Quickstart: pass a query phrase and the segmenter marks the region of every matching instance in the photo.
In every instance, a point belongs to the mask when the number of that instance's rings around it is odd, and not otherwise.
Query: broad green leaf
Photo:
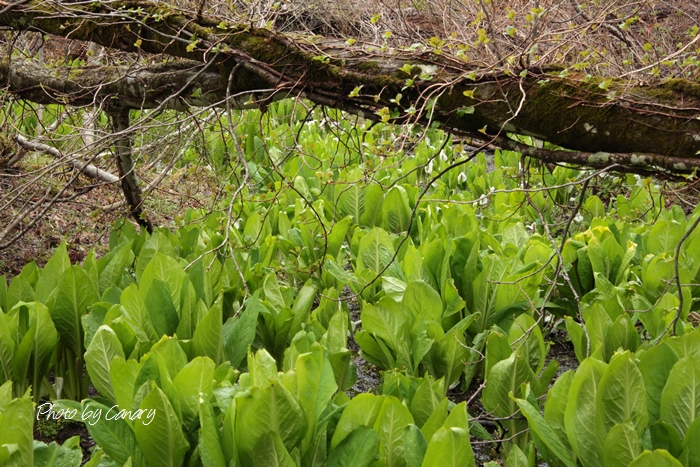
[[[330,362],[324,356],[323,350],[319,343],[314,343],[310,352],[299,355],[296,361],[297,387],[297,395],[300,406],[304,412],[307,420],[308,430],[302,447],[306,450],[316,437],[317,424],[338,388]]]
[[[174,379],[177,374],[188,364],[188,358],[181,345],[181,341],[174,337],[163,336],[158,342],[151,347],[150,352],[151,355],[156,354],[160,355],[167,369],[170,379]]]
[[[256,297],[252,297],[247,300],[245,308],[239,317],[232,317],[227,321],[222,330],[222,337],[225,353],[234,368],[241,369],[241,365],[245,360],[249,348],[252,344],[256,333],[256,324],[260,313],[268,312]]]
[[[9,312],[17,303],[22,302],[28,303],[35,301],[35,296],[33,287],[27,279],[20,275],[13,278],[7,291],[6,302],[6,312]]]
[[[133,400],[135,389],[135,383],[141,368],[143,364],[133,359],[126,360],[118,356],[114,356],[110,362],[110,376],[116,401],[119,407],[130,408],[133,406]]]
[[[119,409],[101,404],[93,400],[87,400],[83,403],[80,413],[81,419],[83,419],[90,435],[101,448],[107,454],[119,465],[124,465],[128,459],[132,459],[135,465],[140,466],[146,465],[146,461],[134,433],[125,420],[117,417]],[[148,414],[144,414],[143,418],[134,420],[135,424],[149,423]],[[153,421],[167,414],[155,412],[150,414]]]
[[[451,329],[445,333],[443,337],[436,342],[433,346],[435,377],[445,377],[445,387],[447,388],[457,381],[464,369],[468,360],[470,354],[470,350],[466,344],[465,337],[466,329],[478,318],[478,314],[472,314],[459,322]]]
[[[298,467],[296,463],[290,455],[279,436],[276,432],[268,432],[262,436],[256,445],[255,450],[255,455],[253,461],[253,467]]]
[[[646,238],[646,254],[652,253],[656,255],[662,253],[675,251],[677,245],[684,233],[684,226],[675,221],[660,220],[654,223]]]
[[[166,283],[172,300],[172,303],[176,309],[180,309],[180,302],[182,294],[182,288],[185,283],[187,276],[182,267],[175,259],[160,253],[156,253],[145,268],[139,280],[139,291],[145,302],[146,295],[149,291],[154,280],[158,280]]]
[[[46,264],[37,282],[35,289],[35,299],[48,305],[51,294],[58,285],[64,271],[70,267],[70,259],[67,252],[65,239],[56,249],[52,257]]]
[[[413,396],[410,402],[409,408],[417,426],[422,427],[435,410],[442,400],[442,394],[437,394],[433,389],[430,378],[424,378],[421,384],[417,387]]]
[[[509,395],[511,393],[517,398],[521,397],[521,386],[526,383],[535,383],[535,376],[525,358],[517,353],[513,353],[510,357],[495,364],[487,376],[487,380],[482,399],[484,406],[488,411],[493,411],[498,417],[509,417],[517,411],[518,407],[516,403]]]
[[[167,283],[157,278],[153,278],[147,285],[143,284],[140,287],[148,287],[147,293],[142,295],[148,318],[158,337],[165,335],[172,336],[175,332],[179,323],[179,316],[171,296],[171,292]]]
[[[98,262],[98,267],[100,271],[98,282],[99,294],[104,293],[110,286],[119,284],[120,280],[126,269],[133,261],[134,255],[131,248],[132,241],[120,243],[114,250],[110,251],[109,255]],[[106,265],[101,261],[107,260]]]
[[[646,450],[629,465],[629,467],[684,467],[681,463],[665,450],[656,450],[652,452]]]
[[[679,358],[690,357],[696,359],[700,359],[700,330],[696,329],[695,331],[687,333],[680,337],[674,337],[665,341],[674,351]]]
[[[302,325],[308,322],[311,308],[316,297],[318,290],[316,286],[310,283],[306,283],[299,291],[295,300],[292,310],[294,317],[290,331],[289,330],[291,336],[295,335],[302,329]]]
[[[603,454],[604,463],[605,467],[626,467],[641,454],[642,450],[637,432],[634,426],[627,421],[626,423],[615,425],[608,433],[605,439]]]
[[[13,399],[12,394],[13,396],[12,389],[12,381],[8,381],[0,386],[0,415],[4,411],[7,406]]]
[[[665,343],[660,343],[646,351],[640,358],[638,367],[643,377],[646,393],[647,407],[649,414],[649,422],[653,423],[659,420],[660,416],[660,407],[662,392],[665,386],[672,368],[678,360],[676,353]]]
[[[0,417],[0,447],[4,445],[9,446],[15,445],[18,454],[10,456],[9,467],[25,467],[33,465],[33,429],[34,407],[29,392],[20,398],[16,398],[6,405]]]
[[[519,447],[515,443],[511,447],[505,462],[505,467],[529,467],[530,465],[527,457]]]
[[[430,440],[436,431],[442,427],[448,416],[448,399],[444,398],[436,408],[422,427],[421,430],[426,440]]]
[[[668,380],[661,396],[660,411],[660,419],[675,428],[682,438],[696,418],[700,417],[700,362],[690,357],[686,357],[675,363],[669,375]]]
[[[326,254],[330,255],[334,258],[337,257],[341,247],[349,229],[353,224],[351,217],[347,217],[335,223],[327,238],[327,249]]]
[[[568,449],[570,449],[570,444],[566,435],[565,426],[565,412],[568,401],[568,395],[575,373],[570,369],[558,377],[548,392],[544,408],[544,418],[562,443]]]
[[[58,287],[51,311],[51,316],[61,339],[62,344],[72,350],[74,356],[83,356],[83,332],[81,324],[81,317],[85,314],[88,307],[100,299],[96,288],[85,271],[80,266],[73,266],[65,269],[58,281]]]
[[[440,322],[443,310],[440,295],[429,285],[423,281],[413,281],[408,284],[404,292],[401,304],[403,308],[409,312],[411,317],[411,324],[418,323],[427,320]]]
[[[687,453],[688,457],[688,467],[700,467],[700,445],[697,441],[700,437],[700,416],[690,426],[683,442],[683,446]]]
[[[675,428],[663,421],[659,421],[649,427],[652,449],[664,449],[676,457],[680,456],[682,449],[682,440]]]
[[[461,428],[468,431],[470,426],[469,417],[467,410],[466,402],[461,402],[454,407],[447,418],[443,424],[443,428]]]
[[[588,356],[587,350],[588,340],[581,324],[577,323],[574,319],[566,315],[565,320],[566,329],[569,336],[574,347],[575,354],[578,361],[581,362]]]
[[[385,397],[385,398],[374,426],[379,435],[380,441],[380,453],[386,460],[387,467],[397,467],[406,465],[404,453],[404,429],[410,424],[414,423],[413,417],[407,407],[400,402],[397,398],[390,396]]]
[[[123,290],[120,299],[122,309],[122,313],[126,321],[131,327],[138,339],[143,342],[153,342],[158,341],[161,336],[156,332],[150,321],[148,312],[145,304],[141,298],[138,288],[136,284],[132,284]]]
[[[530,404],[527,400],[519,399],[515,399],[522,413],[526,418],[536,444],[540,452],[550,466],[554,467],[559,466],[576,467],[576,463],[568,449],[561,441],[537,409]]]
[[[352,184],[343,190],[342,190],[338,198],[337,205],[339,211],[342,217],[351,216],[355,224],[359,224],[364,210],[365,193],[363,188],[358,184]]]
[[[427,442],[420,429],[415,424],[409,424],[404,430],[404,454],[407,467],[421,467],[427,448]]]
[[[39,388],[47,372],[58,339],[58,335],[46,306],[39,302],[35,302],[25,305],[17,305],[21,308],[18,312],[23,313],[25,307],[28,314],[30,308],[34,311],[31,326],[22,337],[14,353],[13,362],[14,382],[23,385],[26,379],[33,388]],[[34,394],[34,400],[39,401],[39,389]]]
[[[168,398],[162,390],[154,384],[151,391],[141,402],[140,409],[147,411],[154,410],[155,415],[148,425],[144,423],[134,423],[134,432],[139,445],[150,467],[167,467],[180,466],[186,453],[190,446],[182,431],[180,422]]]
[[[206,315],[201,319],[196,328],[192,340],[192,356],[206,356],[210,358],[218,365],[222,360],[223,349],[222,338],[222,300],[217,300]]]
[[[631,319],[625,314],[621,314],[615,321],[605,336],[604,344],[605,354],[605,360],[609,361],[615,351],[620,348],[634,352],[639,347],[640,341],[639,335]]]
[[[264,388],[252,387],[249,393],[236,397],[236,442],[242,462],[247,462],[254,457],[256,444],[262,436],[271,431],[276,432],[289,452],[306,434],[308,425],[304,413],[294,397],[282,384],[275,384]]]
[[[94,386],[101,395],[111,401],[115,401],[115,396],[111,380],[110,371],[110,362],[116,356],[125,358],[120,341],[112,329],[107,326],[101,326],[93,338],[85,354],[85,361],[88,373]]]
[[[329,454],[324,467],[369,467],[375,460],[378,453],[380,441],[379,436],[374,430],[366,426],[358,426],[335,447]]]
[[[592,196],[588,197],[583,207],[592,217],[597,217],[602,218],[606,216],[606,210],[601,200],[596,194]]]
[[[593,358],[586,358],[580,365],[572,381],[568,396],[568,403],[566,407],[564,420],[568,440],[578,459],[584,467],[599,467],[602,463],[598,445],[598,433],[596,429],[596,405],[598,385],[607,365],[601,361]]]
[[[453,428],[440,428],[433,436],[428,444],[422,467],[475,467],[476,465],[470,442],[469,433],[461,428]]]
[[[183,423],[187,426],[194,420],[198,413],[201,415],[201,410],[200,394],[207,398],[211,394],[216,367],[215,363],[209,357],[196,357],[185,366],[174,378],[173,383],[177,388],[183,419]]]
[[[35,442],[34,447],[34,465],[44,467],[80,467],[83,455],[80,447],[76,448],[70,448],[64,445],[59,445],[54,442],[48,445],[41,442]]]
[[[633,360],[631,352],[626,352],[613,358],[605,370],[598,385],[596,408],[597,419],[606,434],[613,426],[630,421],[640,437],[647,426],[648,417],[644,384],[642,375]]]
[[[364,393],[358,395],[349,402],[342,414],[337,425],[330,445],[331,449],[335,449],[347,436],[361,426],[373,427],[383,404],[384,396],[376,396],[370,393]]]
[[[364,269],[368,269],[376,274],[382,271],[387,265],[393,256],[394,250],[393,244],[388,233],[379,228],[374,228],[364,236],[360,242],[358,252],[356,271],[359,272]]]
[[[272,310],[277,313],[287,306],[284,296],[282,294],[275,274],[273,273],[267,275],[264,281],[263,289],[266,302],[267,302],[272,306]]]
[[[139,252],[135,267],[135,272],[137,279],[141,279],[144,270],[153,257],[158,253],[168,256],[172,256],[174,252],[173,247],[171,242],[165,234],[158,230],[157,230],[145,241]]]
[[[535,374],[539,374],[544,366],[546,354],[545,345],[541,330],[538,324],[533,318],[526,314],[520,314],[514,321],[508,333],[508,343],[515,349],[522,348],[522,353],[527,359],[528,363]]]
[[[411,212],[408,201],[408,197],[406,191],[403,187],[396,185],[388,191],[382,204],[382,227],[388,231],[395,233],[401,233],[407,231],[409,227]]]
[[[384,192],[382,187],[379,184],[373,183],[364,188],[365,196],[365,202],[363,214],[359,222],[361,225],[369,228],[373,227],[379,223],[379,219]]]
[[[211,467],[227,467],[226,461],[223,454],[217,420],[216,419],[212,408],[208,401],[203,397],[199,397],[198,403],[199,407],[199,420],[200,424],[199,435],[199,442],[198,444],[200,456],[204,465]],[[260,455],[264,455],[262,451]]]

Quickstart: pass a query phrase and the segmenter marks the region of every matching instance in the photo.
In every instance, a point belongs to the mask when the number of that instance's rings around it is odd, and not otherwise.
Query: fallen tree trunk
[[[682,79],[640,84],[629,80],[592,78],[556,67],[545,70],[485,70],[456,58],[427,52],[384,50],[374,46],[347,46],[343,41],[288,36],[248,26],[227,26],[205,18],[196,18],[151,2],[80,3],[45,3],[35,0],[12,5],[0,0],[6,11],[0,14],[0,24],[16,30],[30,30],[89,41],[128,52],[161,53],[188,60],[158,67],[131,69],[115,67],[74,68],[44,71],[35,65],[2,57],[0,77],[11,93],[36,102],[50,101],[78,105],[101,100],[119,99],[120,104],[137,108],[167,107],[181,109],[193,105],[211,105],[223,102],[227,94],[233,96],[256,94],[256,104],[264,109],[270,99],[299,94],[315,102],[369,118],[391,122],[439,123],[446,131],[464,134],[518,150],[540,159],[600,167],[615,163],[639,170],[663,169],[675,173],[692,172],[700,163],[700,84]],[[506,138],[507,133],[531,136],[567,149],[558,151],[534,150]]]

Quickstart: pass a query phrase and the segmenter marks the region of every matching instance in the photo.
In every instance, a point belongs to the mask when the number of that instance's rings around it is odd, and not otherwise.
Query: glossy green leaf
[[[380,455],[385,458],[387,467],[396,467],[405,466],[404,445],[404,431],[407,426],[414,423],[413,417],[407,407],[400,402],[397,398],[390,396],[386,396],[374,425],[375,430],[379,434],[380,442]]]
[[[199,442],[198,444],[200,456],[203,464],[209,467],[228,467],[222,450],[221,439],[219,432],[218,423],[216,419],[212,408],[208,401],[203,397],[199,397],[198,403],[199,407],[199,420],[200,424],[199,435]],[[259,453],[264,456],[264,450]]]
[[[107,326],[101,326],[93,338],[85,354],[85,360],[86,366],[94,387],[98,390],[101,395],[111,401],[115,401],[114,391],[112,385],[110,371],[110,362],[115,357],[125,358],[120,341],[112,329]]]
[[[167,283],[154,277],[147,285],[140,286],[149,288],[145,295],[142,294],[144,303],[149,321],[159,338],[164,335],[171,336],[175,333],[179,323],[179,316],[171,296],[171,292]]]
[[[17,454],[9,456],[8,467],[25,467],[33,465],[33,432],[32,428],[34,415],[34,406],[31,398],[28,393],[20,398],[14,399],[5,406],[0,418],[0,446],[14,446],[17,450]]]
[[[631,463],[630,462],[629,467],[682,467],[683,465],[666,451],[664,450],[656,450],[652,452],[645,451]]]
[[[557,466],[576,467],[576,463],[568,449],[562,442],[536,408],[532,406],[530,402],[522,399],[514,399],[527,421],[538,449],[549,465],[553,467]]]
[[[669,375],[668,380],[661,396],[660,411],[660,419],[675,428],[679,435],[683,437],[690,426],[696,418],[700,417],[700,362],[687,356],[675,363]]]
[[[148,412],[154,410],[155,415],[148,425],[144,423],[134,423],[134,432],[139,445],[150,467],[166,467],[179,466],[189,448],[189,444],[182,431],[180,422],[168,398],[160,388],[154,385],[151,391],[141,402],[140,409]]]
[[[88,307],[99,300],[97,289],[85,271],[80,266],[72,266],[65,269],[58,281],[58,287],[51,311],[51,316],[61,339],[62,344],[68,347],[77,356],[82,356],[83,350],[83,332],[81,324],[81,318],[86,312]]]
[[[647,406],[649,414],[649,422],[653,423],[660,419],[660,410],[661,396],[672,368],[678,360],[676,353],[665,343],[661,343],[649,349],[640,357],[638,367],[643,377],[646,393]]]
[[[221,363],[223,354],[222,333],[222,301],[217,301],[203,318],[198,323],[192,339],[192,356],[207,356],[217,364]]]
[[[56,249],[51,257],[44,267],[35,287],[35,299],[45,304],[48,304],[53,291],[58,286],[63,274],[70,266],[70,259],[67,252],[65,239]]]
[[[222,330],[222,337],[225,353],[231,364],[234,368],[241,369],[241,365],[245,360],[249,348],[255,338],[256,330],[256,326],[259,314],[267,311],[257,298],[251,297],[247,301],[244,309],[240,316],[229,318]]]
[[[331,443],[331,449],[335,449],[340,443],[344,439],[359,427],[364,426],[373,427],[383,404],[384,396],[376,396],[370,393],[364,393],[358,395],[349,402],[342,414],[337,424]]]
[[[59,445],[54,442],[48,445],[44,443],[37,442],[34,446],[34,465],[44,467],[80,467],[82,460],[82,450],[78,447],[77,449]]]
[[[236,442],[242,462],[254,458],[256,444],[262,436],[271,431],[277,432],[288,451],[304,438],[308,425],[303,411],[296,400],[282,384],[276,384],[263,388],[253,387],[248,394],[236,398]]]
[[[79,412],[81,419],[84,421],[90,435],[101,448],[107,454],[119,465],[123,465],[131,458],[136,466],[146,466],[146,460],[138,443],[134,432],[125,420],[117,417],[120,408],[104,405],[92,400],[87,400],[83,404]],[[146,412],[140,419],[134,419],[134,424],[150,423]],[[165,415],[164,413],[153,412],[150,417],[154,420]]]
[[[476,465],[470,442],[469,433],[461,428],[453,428],[440,428],[433,436],[428,444],[422,467],[475,467]]]
[[[183,422],[187,427],[198,414],[201,419],[201,407],[200,396],[208,397],[211,393],[216,367],[215,363],[208,357],[196,357],[185,366],[173,379],[173,383],[177,389],[181,409],[183,418]]]
[[[630,421],[640,437],[647,425],[648,418],[645,389],[642,375],[634,361],[631,353],[625,352],[614,357],[604,371],[597,389],[596,414],[598,422],[602,427],[603,433],[607,433],[613,426]]]
[[[630,422],[616,425],[610,430],[605,438],[603,453],[603,458],[605,467],[626,467],[641,454],[642,450],[640,443],[639,436],[634,426]]]
[[[692,423],[687,431],[683,443],[683,447],[687,454],[688,458],[688,467],[700,467],[700,445],[697,441],[700,437],[700,416]]]
[[[406,231],[409,227],[411,213],[406,192],[404,188],[396,185],[388,191],[382,204],[382,227],[388,231],[399,234]]]
[[[421,467],[427,448],[427,441],[418,427],[413,424],[409,424],[404,430],[404,455],[407,467]]]
[[[380,441],[379,436],[374,430],[366,426],[358,426],[333,449],[330,452],[324,467],[369,467],[375,460],[378,453]]]
[[[572,381],[568,396],[568,403],[566,407],[564,420],[567,436],[570,444],[576,455],[578,461],[585,467],[598,467],[602,464],[598,441],[598,433],[596,429],[596,405],[598,385],[607,365],[599,360],[592,358],[586,358],[580,365]]]

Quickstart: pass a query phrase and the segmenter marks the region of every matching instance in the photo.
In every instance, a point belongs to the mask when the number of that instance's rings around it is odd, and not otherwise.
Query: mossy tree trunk
[[[620,169],[688,173],[700,165],[700,83],[678,80],[640,84],[626,79],[589,78],[572,72],[562,73],[563,66],[537,70],[488,70],[442,55],[380,48],[328,39],[294,37],[248,26],[224,25],[206,18],[196,18],[151,2],[71,3],[31,1],[11,7],[0,16],[0,25],[17,30],[32,30],[88,41],[124,51],[168,55],[182,59],[166,66],[141,68],[99,67],[44,70],[35,64],[4,58],[0,64],[0,79],[8,84],[8,91],[35,102],[51,101],[78,104],[104,99],[118,99],[124,105],[139,108],[167,107],[179,109],[223,101],[230,81],[230,95],[254,94],[257,105],[264,108],[270,100],[298,94],[318,103],[372,119],[400,123],[438,124],[447,131],[469,136],[548,161],[567,162],[596,167],[619,164]],[[553,151],[528,147],[511,139],[508,134],[528,135],[565,149]]]

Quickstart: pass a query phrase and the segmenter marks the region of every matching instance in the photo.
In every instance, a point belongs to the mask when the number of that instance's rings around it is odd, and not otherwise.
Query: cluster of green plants
[[[689,229],[699,213],[688,216],[677,206],[666,210],[661,188],[635,176],[595,178],[596,195],[578,190],[593,174],[568,167],[532,167],[515,152],[495,151],[492,171],[484,153],[473,154],[436,128],[405,136],[410,148],[397,144],[393,128],[379,123],[371,127],[314,110],[309,117],[293,100],[271,104],[267,113],[241,112],[234,135],[218,133],[228,121],[210,121],[204,149],[193,143],[187,155],[206,150],[217,171],[230,175],[220,207],[212,212],[189,209],[172,229],[139,232],[127,220],[114,223],[107,254],[98,259],[92,251],[81,264],[71,264],[65,242],[42,269],[30,262],[7,286],[3,275],[0,282],[0,458],[10,465],[80,465],[79,439],[59,445],[32,444],[33,415],[62,417],[83,423],[97,446],[89,465],[112,466],[475,466],[470,440],[498,444],[507,466],[534,466],[539,455],[551,465],[646,465],[651,462],[698,467],[697,439],[700,410],[699,335],[690,320],[700,291],[700,232]],[[556,377],[559,365],[550,356],[549,330],[565,330],[581,367]],[[381,383],[370,393],[348,396],[359,375],[349,338],[360,347],[359,355],[382,371]],[[466,403],[454,404],[454,393],[466,394],[484,410],[469,415]],[[245,170],[236,165],[234,137],[240,139],[248,164]],[[485,419],[494,427],[491,434],[479,423]],[[521,167],[531,182],[523,190]],[[245,187],[234,184],[248,176]]]

